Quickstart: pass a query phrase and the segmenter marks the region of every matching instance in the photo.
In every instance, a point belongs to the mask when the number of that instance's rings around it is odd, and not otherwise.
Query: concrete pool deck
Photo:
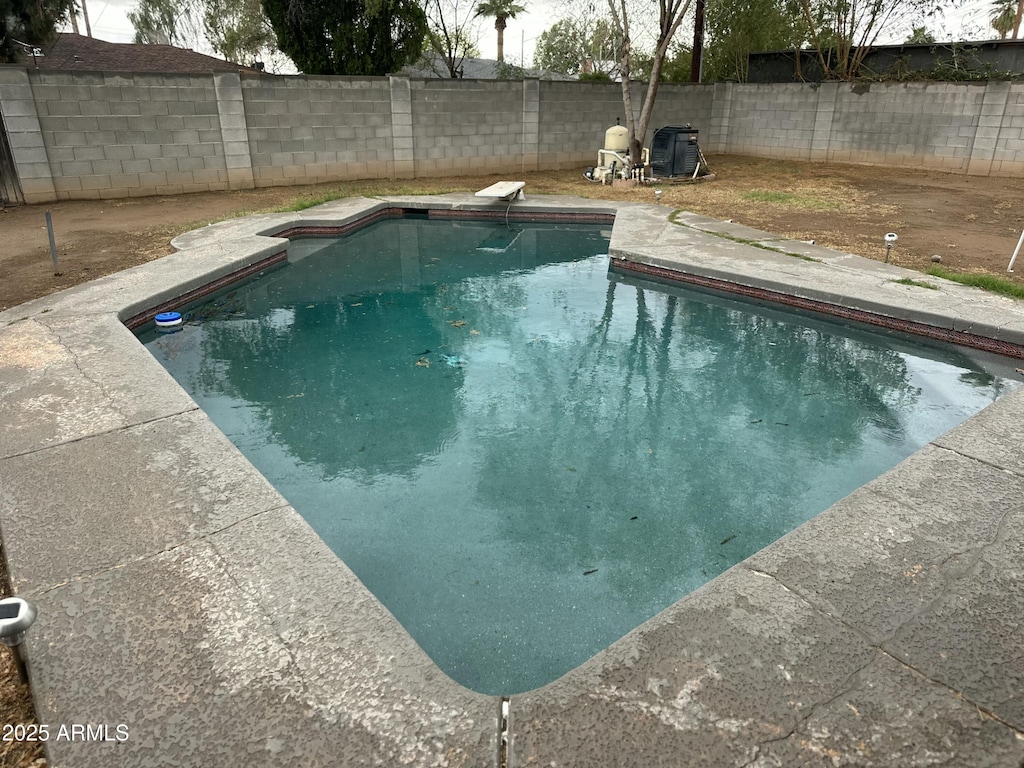
[[[126,329],[122,322],[285,251],[287,240],[265,236],[296,225],[338,226],[385,207],[506,210],[465,194],[427,198],[347,199],[298,213],[260,215],[214,225],[176,238],[177,254],[0,313],[0,529],[15,591],[40,606],[26,648],[39,721],[49,726],[48,757],[53,768],[93,766],[611,766],[1023,766],[1024,748],[1024,388],[1017,389],[828,510],[672,606],[578,668],[544,688],[503,699],[470,692],[448,679]],[[531,195],[511,212],[617,212],[611,257],[1024,345],[1024,304],[888,265],[708,219],[659,207]],[[90,737],[70,738],[72,725],[91,725]],[[906,276],[936,288],[895,283]]]

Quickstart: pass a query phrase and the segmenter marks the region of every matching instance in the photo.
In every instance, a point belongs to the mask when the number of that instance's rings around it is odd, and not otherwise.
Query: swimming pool
[[[437,221],[416,218],[373,224],[338,241],[309,240],[292,244],[288,266],[195,310],[181,333],[146,335],[147,345],[220,427],[287,498],[450,676],[476,691],[505,695],[534,688],[555,679],[697,587],[827,507],[984,406],[1008,387],[995,362],[957,348],[922,344],[725,297],[608,274],[607,232],[600,227]]]
[[[349,228],[391,207],[506,215],[465,193],[428,198],[346,199],[298,213],[256,215],[203,228],[175,238],[176,254],[0,314],[3,550],[17,591],[38,604],[41,617],[26,641],[40,722],[130,723],[132,738],[123,744],[48,742],[53,764],[128,766],[172,760],[180,764],[519,765],[678,764],[681,754],[720,764],[819,762],[834,755],[892,765],[935,754],[953,763],[1020,763],[1021,612],[1024,390],[1017,389],[773,544],[709,582],[549,686],[505,699],[471,692],[441,673],[394,618],[231,443],[124,326],[279,262],[289,242],[269,236],[295,228]],[[933,278],[934,290],[896,282],[917,273],[688,213],[671,222],[664,207],[533,195],[510,215],[617,211],[609,252],[614,260],[671,270],[676,279],[707,278],[877,316],[1012,346],[1024,358],[1024,304]]]

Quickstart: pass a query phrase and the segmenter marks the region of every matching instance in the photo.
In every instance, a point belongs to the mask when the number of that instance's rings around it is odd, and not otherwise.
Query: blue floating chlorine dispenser
[[[156,327],[159,332],[173,332],[180,329],[182,322],[182,315],[178,312],[164,312],[156,315],[154,319]]]

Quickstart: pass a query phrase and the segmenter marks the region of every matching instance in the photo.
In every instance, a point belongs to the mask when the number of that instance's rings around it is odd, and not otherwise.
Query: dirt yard
[[[785,162],[730,156],[709,157],[715,180],[662,188],[661,204],[745,224],[776,234],[805,240],[879,260],[884,258],[883,234],[892,231],[900,236],[890,260],[901,265],[922,270],[931,265],[932,254],[940,254],[943,265],[957,271],[990,273],[1024,282],[1024,256],[1016,275],[1007,275],[1005,269],[1024,224],[1024,186],[1019,179],[989,179],[903,169]],[[67,202],[0,210],[0,310],[170,253],[169,240],[177,234],[225,218],[341,196],[472,191],[491,184],[497,177],[458,177],[399,182],[379,181],[89,202]],[[655,203],[653,188],[628,189],[599,186],[584,180],[581,170],[524,175],[528,194],[557,193]],[[27,722],[31,717],[31,704],[17,680],[8,652],[0,650],[0,722]],[[0,743],[0,766],[45,766],[40,745]],[[45,223],[45,211],[51,210],[58,249],[58,274],[54,274]],[[6,585],[0,557],[0,596]]]
[[[934,253],[941,256],[943,265],[958,271],[981,271],[1007,277],[1005,269],[1024,224],[1024,186],[1019,179],[970,177],[926,171],[863,166],[814,164],[714,155],[708,159],[716,179],[702,183],[662,187],[661,204],[734,221],[775,233],[878,259],[884,258],[883,234],[892,231],[900,236],[890,260],[912,268],[926,270]],[[169,240],[176,234],[223,218],[288,206],[298,201],[338,196],[471,191],[493,182],[496,176],[427,179],[408,182],[356,182],[308,187],[290,187],[92,202],[70,202],[9,208],[0,214],[0,309],[165,255],[170,252]],[[653,188],[627,189],[606,187],[586,181],[579,170],[524,175],[528,194],[553,193],[654,202]],[[45,225],[45,210],[51,210],[58,249],[58,275],[54,274]],[[1024,283],[1024,260],[1018,279]]]

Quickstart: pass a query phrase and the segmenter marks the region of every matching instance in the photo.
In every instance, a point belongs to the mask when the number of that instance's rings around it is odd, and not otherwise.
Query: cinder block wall
[[[726,89],[732,92],[729,97],[730,111],[725,151],[734,153],[781,158],[809,160],[814,127],[814,118],[817,110],[818,92],[803,84],[773,84],[769,92],[762,91],[760,85],[729,85]]]
[[[47,71],[0,65],[0,107],[26,202],[81,198],[121,197],[357,179],[489,173],[514,174],[540,169],[577,168],[593,165],[607,129],[623,116],[621,86],[614,83],[418,80],[403,78],[288,77],[232,73],[176,75]],[[1024,83],[994,83],[661,85],[645,146],[657,126],[689,123],[698,129],[705,153],[734,153],[825,162],[849,162],[933,168],[976,175],[1024,176]],[[634,110],[640,110],[646,85],[633,84]]]
[[[536,81],[518,81],[446,80],[411,80],[412,127],[415,176],[518,172],[524,169],[524,154],[535,148],[536,99]]]
[[[867,85],[837,91],[827,159],[831,161],[920,166],[962,172],[967,171],[987,89],[987,84],[910,83],[887,85],[883,88]]]
[[[991,147],[991,166],[986,168],[984,160],[972,161],[971,171],[986,176],[986,169],[991,175],[1010,176],[1024,176],[1024,82],[998,84],[1006,87],[997,90],[991,85],[987,94],[975,143],[975,151],[981,144],[986,149]],[[998,90],[1005,91],[1003,107],[1000,115]]]
[[[557,169],[593,166],[596,162],[597,151],[603,146],[605,131],[624,115],[621,87],[616,84],[580,82],[543,81],[539,83],[541,108],[539,126],[540,144],[540,168]]]
[[[393,164],[391,90],[388,78],[307,77],[285,78],[268,75],[245,75],[240,78],[254,186],[315,183],[354,178],[390,178],[395,170]]]
[[[31,87],[56,198],[112,198],[228,188],[216,93],[212,76],[40,71],[30,73]]]
[[[616,84],[584,82],[540,81],[540,142],[541,165],[545,168],[572,168],[595,165],[598,151],[603,146],[605,131],[618,120],[625,125],[621,86]],[[665,125],[682,125],[689,123],[700,130],[702,143],[707,133],[709,142],[714,86],[662,84],[659,89],[652,118],[643,146],[649,146],[654,130]],[[635,83],[630,87],[634,110],[639,112],[646,90],[646,84]]]
[[[714,85],[698,85],[662,84],[658,92],[650,128],[644,146],[650,146],[654,130],[665,125],[690,125],[697,130],[700,144],[705,151],[717,151],[710,148],[718,143],[712,132],[712,119],[715,90]],[[637,103],[641,105],[646,86],[642,86]]]
[[[1024,119],[1024,83],[927,83],[850,84],[846,83],[799,84],[721,84],[716,87],[714,122],[725,125],[718,140],[704,145],[710,151],[815,161],[873,164],[928,168],[977,175],[1024,176]]]

